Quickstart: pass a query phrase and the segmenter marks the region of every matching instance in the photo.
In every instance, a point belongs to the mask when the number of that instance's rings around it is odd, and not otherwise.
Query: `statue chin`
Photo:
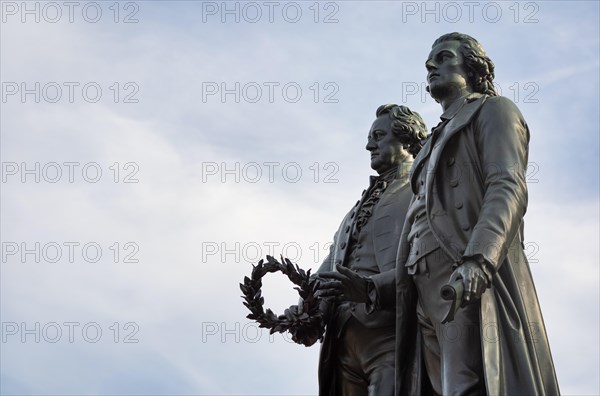
[[[464,91],[461,86],[457,85],[447,84],[442,85],[434,84],[426,87],[427,92],[429,92],[431,97],[438,102],[443,99],[446,100],[448,99],[453,100],[460,98],[464,93]]]
[[[439,102],[440,98],[445,98],[451,95],[451,93],[452,89],[448,89],[448,87],[444,86],[434,85],[432,86],[430,85],[426,88],[432,98]]]

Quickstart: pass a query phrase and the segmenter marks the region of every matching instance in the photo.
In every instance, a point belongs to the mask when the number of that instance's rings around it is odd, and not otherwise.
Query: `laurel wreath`
[[[240,283],[240,288],[243,294],[244,305],[252,312],[245,317],[257,321],[260,327],[270,329],[270,333],[290,331],[293,340],[300,343],[298,339],[298,334],[309,332],[316,332],[319,338],[323,337],[324,329],[322,314],[319,309],[319,299],[315,297],[316,281],[310,278],[310,270],[305,272],[298,265],[294,265],[290,260],[281,256],[282,263],[267,254],[267,262],[261,259],[253,269],[250,278],[244,276],[244,284]],[[263,310],[264,300],[262,296],[262,279],[267,273],[271,273],[281,271],[296,285],[295,289],[303,300],[302,305],[293,305],[286,309],[285,314],[277,316],[269,309]]]

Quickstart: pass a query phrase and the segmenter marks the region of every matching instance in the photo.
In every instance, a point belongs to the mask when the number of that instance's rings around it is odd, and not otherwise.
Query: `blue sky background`
[[[503,95],[516,102],[531,129],[528,213],[525,218],[527,250],[547,328],[561,389],[564,395],[599,395],[599,109],[599,3],[595,1],[474,2],[471,16],[465,2],[275,2],[272,23],[265,2],[152,1],[77,3],[70,23],[68,8],[58,1],[58,9],[43,2],[26,2],[28,9],[39,10],[39,23],[16,2],[3,1],[0,41],[2,191],[0,213],[2,219],[0,393],[8,395],[169,395],[316,395],[318,346],[305,349],[279,334],[271,336],[246,319],[238,285],[260,255],[285,253],[306,269],[318,267],[343,216],[359,197],[371,173],[365,139],[379,104],[402,103],[421,113],[430,129],[438,123],[441,107],[424,93],[425,61],[435,38],[452,30],[468,33],[480,41],[496,65],[496,81]],[[296,292],[282,275],[265,278],[265,304],[279,312],[297,300]],[[88,103],[80,90],[87,82],[103,91],[96,103]],[[239,83],[239,104],[233,95],[207,95],[207,86],[232,89]],[[21,98],[21,88],[33,89],[40,82],[39,104],[31,93]],[[39,263],[31,253],[21,257],[22,247],[33,250],[39,241]],[[95,249],[81,251],[85,244],[101,247],[101,256],[93,263]],[[71,104],[66,83],[77,83]],[[65,162],[76,162],[72,183]],[[53,103],[55,84],[62,87],[62,97]],[[52,262],[56,245],[61,246],[61,258]],[[74,242],[73,260],[69,260],[67,243]],[[302,95],[294,103],[295,87],[300,87]],[[274,87],[271,103],[266,82]],[[262,87],[262,96],[256,100],[256,86]],[[291,85],[287,97],[280,89]],[[92,24],[97,9],[103,12]]]

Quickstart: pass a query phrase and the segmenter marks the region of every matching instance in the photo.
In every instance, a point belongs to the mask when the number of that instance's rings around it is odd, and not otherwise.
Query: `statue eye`
[[[453,57],[449,54],[450,53],[445,52],[441,54],[440,54],[438,58],[438,60],[441,64],[442,63]]]

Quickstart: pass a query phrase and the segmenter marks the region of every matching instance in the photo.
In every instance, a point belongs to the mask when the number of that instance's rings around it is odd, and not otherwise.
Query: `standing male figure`
[[[395,310],[396,296],[393,288],[387,294],[377,293],[378,284],[382,278],[394,278],[398,244],[407,209],[412,193],[408,185],[408,177],[413,158],[422,146],[422,140],[427,136],[427,130],[420,116],[404,106],[385,105],[378,108],[376,114],[377,118],[369,131],[366,148],[371,154],[371,168],[378,173],[377,177],[371,176],[369,188],[363,192],[362,197],[344,218],[335,236],[328,255],[317,272],[318,277],[324,276],[320,293],[325,303],[326,331],[321,351],[319,366],[319,395],[324,396],[393,396],[395,383]],[[303,339],[297,335],[297,339],[306,345],[312,345],[317,339],[308,335]],[[344,288],[338,278],[346,279]],[[414,312],[415,298],[412,302]]]
[[[412,276],[418,295],[417,313],[421,351],[417,356],[418,363],[423,361],[430,381],[416,381],[411,394],[467,395],[559,395],[559,390],[543,321],[530,271],[523,248],[523,218],[527,205],[526,173],[528,157],[529,129],[517,107],[509,100],[496,94],[493,84],[494,65],[476,40],[466,34],[450,33],[435,40],[426,63],[428,91],[443,108],[440,124],[435,128],[414,162],[410,182],[414,197],[410,204],[400,243],[396,278],[398,298],[403,298],[407,276]],[[451,303],[440,298],[440,290],[446,283],[461,279],[464,287],[462,305],[451,323],[442,323]],[[422,365],[417,364],[414,373],[418,374]]]

